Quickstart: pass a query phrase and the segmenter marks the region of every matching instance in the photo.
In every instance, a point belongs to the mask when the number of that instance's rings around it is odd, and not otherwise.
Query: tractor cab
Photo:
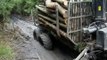
[[[106,17],[107,7],[106,9],[107,5],[107,2],[106,4],[107,0],[93,0],[93,9],[95,16],[95,20],[106,21]]]

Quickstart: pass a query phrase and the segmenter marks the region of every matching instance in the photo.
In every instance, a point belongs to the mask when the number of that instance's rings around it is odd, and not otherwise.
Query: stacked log
[[[42,21],[44,25],[45,23],[51,27],[55,30],[60,32],[63,36],[66,36],[67,29],[68,25],[67,27],[68,23],[67,25],[68,15],[68,9],[67,5],[68,7],[68,3],[69,1],[67,0],[46,0],[45,2],[45,6],[43,5],[37,5],[36,7],[38,10],[38,18],[41,23]],[[72,11],[70,11],[70,15],[72,18],[70,21],[70,25],[71,23],[70,28],[72,29],[70,29],[72,33],[71,39],[75,41],[76,39],[76,41],[82,38],[80,37],[82,36],[80,31],[78,31],[82,29],[80,28],[87,26],[91,21],[90,22],[91,18],[90,20],[91,16],[90,15],[92,14],[90,6],[92,5],[86,5],[88,4],[83,2],[80,6],[80,3],[77,4],[77,3],[72,4],[71,7],[73,8],[69,9]],[[58,22],[56,18],[58,17]],[[57,9],[58,13],[56,11]],[[77,31],[79,32],[76,32]]]
[[[38,9],[44,13],[48,15],[52,15],[50,16],[54,18],[56,17],[54,16],[56,12],[56,9],[58,9],[59,14],[60,12],[61,17],[59,17],[60,21],[62,21],[63,24],[67,19],[68,15],[67,17],[68,13],[67,15],[67,9],[66,9],[68,4],[68,0],[45,0],[45,6],[46,4],[45,8],[42,6],[43,7],[39,6],[40,7],[37,6]],[[54,15],[49,14],[47,13],[51,13],[49,11],[53,12],[54,11],[55,12]],[[64,7],[65,7],[65,8],[64,9]]]
[[[58,8],[58,9],[61,14],[61,16],[62,14],[64,18],[67,18],[67,10],[62,7],[59,3],[51,1],[52,0],[46,0],[45,4],[46,2],[46,7],[52,9],[56,9],[57,6]],[[65,0],[63,1],[64,0],[55,0],[61,3],[63,2],[63,5]]]
[[[56,18],[57,16],[56,16],[56,9],[55,9],[57,7],[49,5],[50,6],[36,5],[36,7],[38,9],[38,18],[39,18],[39,20],[41,21],[40,19],[42,18],[43,19],[49,22],[49,23],[51,23],[56,26],[56,23],[57,23]],[[58,11],[59,11],[59,16],[58,16],[58,19],[59,19],[59,27],[60,27],[60,29],[61,29],[66,32],[67,26],[65,22],[67,20],[67,10],[59,5],[58,5],[59,7],[58,7],[59,8]],[[51,8],[48,7],[51,6]],[[64,13],[66,11],[66,13]],[[55,11],[53,12],[53,11]],[[58,4],[58,3],[57,3]]]

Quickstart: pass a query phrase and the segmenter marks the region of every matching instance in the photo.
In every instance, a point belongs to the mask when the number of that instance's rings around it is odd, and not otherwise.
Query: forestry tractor
[[[68,0],[62,0],[62,1],[67,2],[66,7],[62,2],[60,3],[61,0],[53,0],[55,1],[53,2],[57,2],[60,4],[53,5],[51,4],[55,4],[51,1],[51,3],[49,0],[45,0],[48,1],[49,5],[48,5],[46,1],[45,4],[37,5],[36,8],[37,8],[36,11],[37,12],[36,16],[37,20],[35,20],[35,24],[36,28],[34,31],[34,38],[38,41],[47,49],[52,49],[53,43],[53,36],[57,40],[62,42],[71,48],[75,48],[75,46],[82,46],[83,44],[83,47],[78,47],[78,49],[82,49],[82,51],[80,53],[74,60],[107,60],[107,22],[107,0]],[[66,14],[65,10],[66,12],[67,10],[67,16]]]

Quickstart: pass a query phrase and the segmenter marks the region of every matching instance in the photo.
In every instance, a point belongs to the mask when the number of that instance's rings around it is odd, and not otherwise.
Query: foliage
[[[13,0],[0,0],[0,16],[1,16],[5,19],[9,16],[15,4],[14,4]]]
[[[17,1],[16,5],[14,9],[14,11],[17,11],[15,12],[22,14],[23,13],[27,14],[26,13],[30,14],[30,13],[33,7],[34,9],[35,5],[35,3],[36,5],[39,0],[17,0],[19,1],[15,0]]]
[[[0,30],[0,60],[15,60],[15,56],[16,58],[13,45],[14,44],[10,41],[13,40],[14,36],[14,32],[10,30],[6,31],[2,30]],[[1,25],[0,27],[1,29]]]
[[[77,43],[79,44],[75,46],[75,50],[78,50],[80,53],[86,46],[85,42],[79,42],[81,43]]]
[[[0,18],[3,18],[5,20],[10,16],[11,12],[15,11],[16,13],[20,13],[20,14],[24,12],[25,13],[30,14],[30,12],[32,9],[33,8],[34,8],[36,4],[37,4],[39,0],[0,0]]]
[[[0,60],[14,60],[15,58],[15,56],[12,49],[9,45],[9,44],[2,42],[0,42]]]
[[[32,0],[27,0],[25,1],[24,10],[25,12],[30,13],[31,11],[31,10],[35,4],[34,0],[30,1]]]

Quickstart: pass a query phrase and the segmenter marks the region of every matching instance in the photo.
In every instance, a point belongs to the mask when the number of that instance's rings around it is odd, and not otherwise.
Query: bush
[[[3,19],[4,20],[8,19],[7,18],[10,14],[15,4],[14,4],[13,0],[0,0],[0,15]]]
[[[3,20],[7,20],[7,19],[10,15],[12,11],[13,13],[13,11],[17,13],[21,13],[20,14],[24,13],[27,14],[25,13],[30,14],[30,12],[32,9],[33,8],[34,8],[36,4],[37,4],[39,0],[0,0],[0,18],[3,18]]]
[[[2,42],[1,44],[0,42],[0,60],[14,60],[15,58],[15,56],[11,47],[7,44]]]
[[[18,0],[18,1],[16,0],[16,4],[14,9],[14,12],[19,13],[19,14],[23,14],[24,15],[24,14],[30,14],[31,11],[33,7],[33,9],[39,0]],[[23,14],[23,13],[25,13]]]

